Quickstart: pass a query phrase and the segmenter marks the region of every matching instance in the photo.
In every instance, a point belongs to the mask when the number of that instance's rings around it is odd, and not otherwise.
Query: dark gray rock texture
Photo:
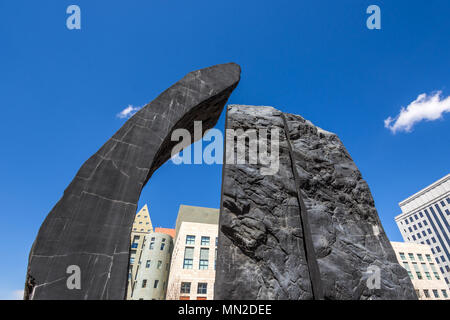
[[[340,139],[334,134],[321,129],[299,116],[281,112],[271,107],[240,106],[234,105],[227,108],[226,129],[279,129],[279,171],[273,175],[262,175],[260,169],[265,165],[257,164],[237,164],[227,160],[223,170],[221,209],[215,291],[215,299],[323,299],[346,300],[385,299],[417,299],[414,289],[405,269],[398,264],[394,252],[381,224],[368,186]],[[237,153],[237,143],[230,148],[228,144],[224,153]],[[379,286],[375,281],[379,273]]]
[[[170,158],[173,146],[179,142],[171,142],[171,133],[179,127],[194,132],[194,121],[202,121],[203,133],[216,124],[225,104],[240,78],[240,67],[234,63],[218,65],[192,72],[161,94],[132,117],[89,159],[82,166],[60,200],[48,215],[42,225],[30,252],[25,289],[25,299],[125,299],[129,258],[130,234],[141,191],[155,170]],[[67,273],[68,266],[79,266],[81,273],[81,289],[68,289],[67,282],[72,282],[71,273]]]

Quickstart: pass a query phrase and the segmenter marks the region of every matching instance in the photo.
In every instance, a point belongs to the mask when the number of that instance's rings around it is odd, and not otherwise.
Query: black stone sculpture
[[[227,112],[226,129],[269,129],[277,129],[279,133],[279,169],[274,175],[265,175],[261,173],[262,164],[239,164],[227,161],[223,169],[222,191],[215,291],[215,299],[290,299],[294,300],[327,299],[343,300],[352,299],[417,299],[414,289],[406,271],[398,263],[391,245],[382,227],[368,186],[340,140],[335,134],[322,130],[300,116],[283,113],[271,107],[229,106]],[[233,134],[227,133],[226,155],[238,155],[238,143],[228,143],[234,139]],[[376,279],[379,274],[379,287]]]
[[[171,142],[171,133],[178,128],[188,129],[192,134],[194,129],[194,121],[202,121],[203,133],[216,124],[226,102],[240,80],[240,67],[234,63],[218,65],[192,72],[161,94],[153,101],[139,111],[120,128],[116,134],[101,147],[99,151],[84,163],[74,179],[65,191],[63,196],[46,218],[40,229],[30,253],[24,299],[125,299],[129,259],[130,237],[131,229],[141,191],[154,172],[166,161],[170,158],[172,149],[177,142]],[[69,266],[78,266],[81,274],[81,289],[69,289],[67,283],[71,275]]]

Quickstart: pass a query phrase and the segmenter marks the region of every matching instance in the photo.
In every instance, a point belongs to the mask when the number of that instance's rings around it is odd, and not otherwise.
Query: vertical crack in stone
[[[290,156],[295,185],[297,192],[297,198],[299,205],[299,217],[303,232],[303,240],[304,249],[308,266],[308,270],[310,277],[311,285],[314,299],[319,300],[323,300],[323,291],[319,268],[313,243],[312,236],[308,219],[308,213],[301,194],[300,184],[298,174],[296,167],[296,161],[295,156],[290,138],[288,123],[285,115],[282,113],[283,124]]]

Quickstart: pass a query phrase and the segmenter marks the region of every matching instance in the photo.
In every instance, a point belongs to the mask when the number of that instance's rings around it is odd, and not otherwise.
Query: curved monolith
[[[189,73],[130,118],[95,154],[84,163],[62,197],[45,219],[30,252],[25,289],[25,299],[125,299],[129,258],[130,234],[141,191],[155,170],[171,157],[171,151],[176,142],[171,142],[171,134],[175,129],[182,128],[194,133],[194,121],[202,121],[203,133],[215,125],[227,100],[240,80],[240,66],[230,63],[210,67]]]

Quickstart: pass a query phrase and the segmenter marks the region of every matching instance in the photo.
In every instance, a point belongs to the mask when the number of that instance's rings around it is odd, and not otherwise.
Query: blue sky
[[[420,95],[441,91],[442,100],[450,95],[450,19],[450,2],[441,0],[417,1],[360,1],[354,0],[332,1],[181,1],[94,1],[78,0],[42,1],[0,0],[0,104],[1,108],[0,207],[0,298],[14,298],[15,291],[23,288],[28,254],[39,227],[79,168],[125,121],[115,116],[128,105],[143,106],[189,71],[232,60],[242,66],[242,81],[228,103],[273,106],[283,111],[301,115],[324,129],[337,133],[346,146],[370,187],[385,230],[391,240],[402,240],[393,219],[399,212],[398,202],[448,173],[450,153],[450,115],[445,113],[438,120],[417,122],[410,132],[399,131],[395,133],[384,127],[384,120],[398,115],[402,107],[407,107]],[[154,226],[173,227],[180,203],[219,208],[221,166],[193,165],[178,166],[167,163],[156,172],[143,192],[139,206],[148,202]],[[375,3],[381,8],[382,30],[366,29],[366,7]],[[66,9],[71,3],[81,7],[81,30],[67,30],[66,25]],[[223,114],[217,127],[224,128]]]

